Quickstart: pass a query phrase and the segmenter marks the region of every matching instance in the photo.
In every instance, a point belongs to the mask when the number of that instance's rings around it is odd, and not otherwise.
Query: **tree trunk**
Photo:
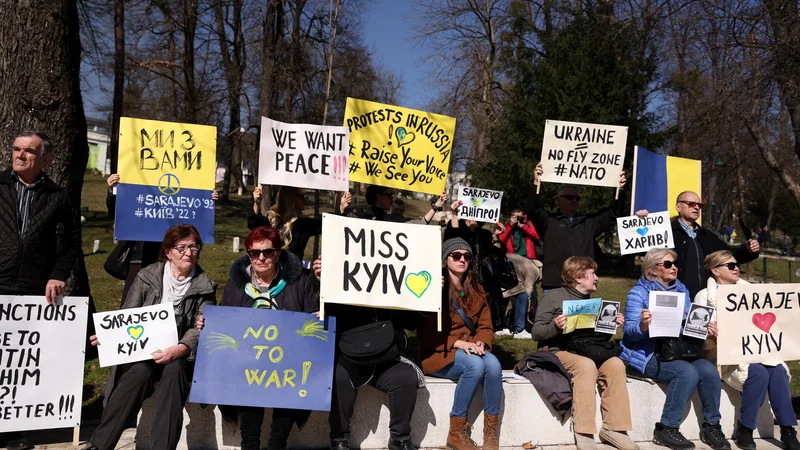
[[[284,26],[284,0],[267,0],[267,11],[263,29],[262,60],[262,79],[260,101],[260,116],[270,118],[277,98],[277,66],[276,61],[282,50]],[[272,205],[272,186],[263,186],[262,212],[268,210]],[[257,168],[259,160],[259,154],[257,150],[254,157],[254,164]],[[260,141],[255,148],[259,149]],[[256,176],[259,173],[256,168]],[[258,183],[258,177],[255,182]]]
[[[779,182],[773,181],[768,202],[768,214],[765,225],[768,229],[772,227],[772,223],[774,212],[774,206],[778,195],[780,191],[780,186],[781,186]]]
[[[110,148],[110,169],[111,173],[117,173],[119,138],[119,122],[122,115],[123,103],[125,60],[124,14],[124,0],[114,0],[115,53],[114,60],[114,86],[112,106],[112,124]]]
[[[185,83],[184,90],[184,99],[185,105],[184,120],[190,123],[197,123],[197,94],[194,71],[195,59],[195,49],[194,49],[196,29],[198,17],[198,0],[184,0],[184,46],[183,71]]]

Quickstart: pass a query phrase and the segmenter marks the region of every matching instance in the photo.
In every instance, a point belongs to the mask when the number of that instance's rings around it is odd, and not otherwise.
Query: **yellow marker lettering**
[[[261,345],[255,345],[251,348],[259,350],[256,356],[257,361],[260,357],[263,351],[269,349],[270,347],[271,346]],[[272,361],[272,351],[270,351],[270,358]]]
[[[273,370],[270,375],[265,385],[265,388],[269,387],[271,383],[275,384],[277,388],[281,388],[280,379],[277,370]]]
[[[287,384],[291,386],[291,387],[295,387],[295,383],[293,381],[296,376],[296,372],[292,369],[285,369],[283,373],[283,387],[286,387]]]
[[[247,338],[249,336],[248,335],[252,334],[255,338],[259,338],[264,327],[263,325],[258,329],[257,333],[252,327],[248,327],[243,337],[243,339]]]
[[[254,382],[258,385],[262,385],[264,377],[266,373],[266,370],[261,371],[260,377],[258,374],[258,369],[252,370],[245,369],[245,373],[249,386]]]
[[[272,363],[277,363],[281,361],[282,359],[284,354],[282,348],[279,346],[275,346],[270,350],[269,354],[269,358]]]
[[[271,341],[277,339],[279,332],[277,326],[273,325],[270,325],[266,330],[264,337],[266,340]]]

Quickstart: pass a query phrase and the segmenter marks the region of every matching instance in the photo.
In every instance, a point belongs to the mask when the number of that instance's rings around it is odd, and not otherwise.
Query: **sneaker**
[[[754,450],[757,448],[756,444],[753,439],[753,430],[744,426],[739,422],[737,425],[734,435],[734,442],[739,449],[746,450]]]
[[[498,336],[509,336],[513,334],[507,329],[500,329],[502,330],[495,331],[495,335]]]
[[[532,339],[532,335],[528,332],[524,330],[522,331],[514,334],[513,337],[515,339]]]
[[[703,423],[700,435],[701,441],[715,450],[722,450],[731,449],[731,447],[725,436],[719,423],[713,425],[707,423]]]
[[[695,444],[685,438],[677,427],[668,427],[659,422],[660,423],[656,423],[653,435],[653,443],[662,446],[675,450],[686,449],[695,449]]]
[[[800,443],[797,438],[797,433],[794,427],[788,426],[780,426],[780,440],[785,446],[787,450],[800,450]]]

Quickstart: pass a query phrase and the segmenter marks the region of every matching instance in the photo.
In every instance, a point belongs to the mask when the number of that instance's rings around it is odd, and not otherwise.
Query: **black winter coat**
[[[12,168],[0,172],[0,294],[9,295],[44,295],[48,280],[52,279],[66,281],[81,250],[81,231],[75,220],[67,192],[43,174],[43,182],[35,188],[35,196],[32,202],[27,230],[24,236],[20,236],[18,229],[18,208],[15,182],[11,177]]]

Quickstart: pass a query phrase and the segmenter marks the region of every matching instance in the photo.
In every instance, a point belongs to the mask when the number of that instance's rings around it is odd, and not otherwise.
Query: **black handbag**
[[[519,282],[517,274],[513,264],[505,255],[499,255],[495,253],[490,253],[489,256],[481,261],[481,267],[482,275],[484,280],[490,280],[504,289],[510,289],[516,287]]]
[[[395,331],[391,321],[378,321],[342,332],[339,341],[339,348],[344,358],[357,365],[368,366],[377,365],[396,360],[401,353],[396,341]]]
[[[622,347],[615,342],[610,340],[608,335],[595,334],[580,336],[564,340],[564,347],[565,350],[578,355],[586,357],[594,361],[597,367],[601,365],[610,358],[619,356],[622,352]]]
[[[104,270],[113,277],[122,280],[126,280],[136,241],[119,241],[107,258],[104,264]]]
[[[678,338],[670,337],[657,338],[655,352],[660,362],[668,362],[678,360],[682,360],[690,362],[703,358],[703,345],[704,341],[700,339],[684,336]]]

